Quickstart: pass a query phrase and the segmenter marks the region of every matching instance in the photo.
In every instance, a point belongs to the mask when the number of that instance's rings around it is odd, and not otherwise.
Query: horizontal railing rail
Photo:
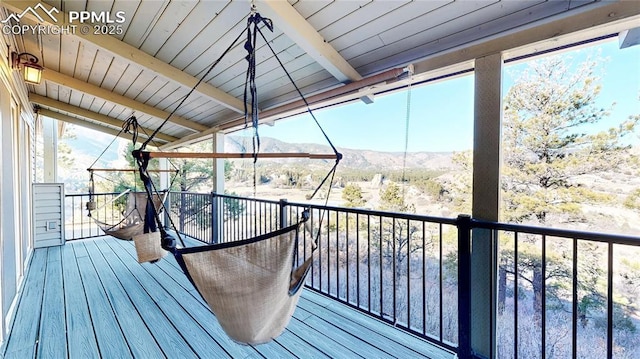
[[[626,287],[625,275],[635,267],[623,268],[626,259],[634,255],[640,258],[640,236],[616,235],[477,220],[467,216],[449,218],[292,202],[256,199],[211,193],[171,192],[166,202],[165,223],[181,234],[208,243],[217,243],[241,240],[267,233],[300,220],[303,211],[309,211],[310,218],[302,230],[298,251],[298,264],[310,255],[315,246],[313,264],[306,286],[311,289],[458,353],[462,357],[473,356],[471,319],[474,315],[471,303],[472,244],[476,230],[488,231],[497,242],[493,269],[497,308],[492,315],[496,330],[486,334],[495,346],[494,357],[613,357],[622,352],[635,354],[640,352],[640,340],[630,334],[640,323],[637,313],[640,300],[631,302],[620,299],[634,290]],[[69,206],[76,208],[79,195],[68,195]],[[78,233],[94,236],[99,234],[84,229]],[[476,236],[476,240],[486,240],[487,235]]]

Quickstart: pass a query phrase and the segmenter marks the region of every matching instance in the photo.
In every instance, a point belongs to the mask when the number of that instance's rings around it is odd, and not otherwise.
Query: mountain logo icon
[[[19,14],[11,14],[4,20],[0,21],[0,23],[4,24],[9,23],[12,18],[16,22],[20,22],[21,18],[27,14],[30,13],[39,20],[40,24],[46,22],[44,18],[36,11],[39,9],[43,11],[50,19],[50,20],[57,24],[58,20],[54,15],[60,12],[56,7],[53,7],[49,10],[44,7],[41,3],[39,3],[33,7],[28,7]]]

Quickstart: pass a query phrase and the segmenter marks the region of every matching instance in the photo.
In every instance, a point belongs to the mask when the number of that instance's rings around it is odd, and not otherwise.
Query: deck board
[[[136,308],[129,298],[124,288],[117,277],[109,266],[101,253],[105,249],[98,249],[94,242],[85,242],[85,246],[97,271],[98,276],[102,282],[111,284],[103,287],[112,306],[118,322],[123,332],[125,338],[134,357],[151,358],[149,357],[157,358],[163,355],[161,350]]]
[[[66,325],[64,313],[64,298],[62,268],[61,262],[62,258],[60,247],[49,247],[48,252],[47,265],[42,305],[41,322],[39,332],[40,341],[38,347],[37,358],[63,358],[67,357],[67,347],[56,344],[65,341]]]
[[[65,315],[67,326],[67,344],[69,357],[76,358],[94,358],[99,356],[98,345],[95,337],[84,289],[73,246],[66,245],[61,248],[62,255],[63,280],[65,303]]]
[[[150,296],[142,285],[121,260],[122,256],[118,256],[113,252],[105,249],[103,252],[112,269],[129,295],[132,301],[138,310],[166,356],[171,357],[183,356],[184,358],[197,357],[184,338],[178,334],[177,330],[172,323],[158,307],[156,303]],[[105,248],[101,244],[100,248]]]
[[[214,316],[204,303],[199,301],[190,293],[186,294],[185,289],[176,282],[185,276],[177,272],[175,276],[170,276],[160,269],[161,264],[164,260],[155,264],[145,263],[140,266],[162,286],[173,299],[176,304],[174,310],[189,313],[195,322],[199,324],[211,337],[216,339],[215,345],[217,345],[227,353],[233,357],[245,357],[256,352],[253,348],[245,346],[241,346],[229,339],[218,324]],[[135,259],[135,253],[132,246],[126,242],[111,242],[112,248],[120,248],[122,255],[128,254],[130,258]],[[191,283],[187,282],[192,289]],[[199,297],[199,294],[194,294]]]
[[[255,346],[240,345],[228,338],[205,303],[170,255],[155,264],[138,264],[133,243],[108,237],[101,237],[96,239],[71,242],[61,247],[44,248],[35,250],[27,273],[11,331],[0,351],[7,358],[98,358],[102,357],[171,358],[225,357],[242,358],[384,358],[405,357],[454,358],[454,354],[440,349],[425,341],[310,290],[304,290],[288,327],[279,337],[269,343]]]
[[[41,311],[47,260],[47,249],[34,253],[30,267],[30,274],[26,280],[25,285],[20,300],[19,305],[31,309],[24,311],[20,311],[16,313],[14,324],[19,324],[16,330],[12,330],[11,336],[8,338],[5,358],[15,358],[34,357],[37,344],[36,340],[38,329],[39,319]]]
[[[132,357],[131,353],[116,318],[115,314],[108,301],[101,283],[85,248],[83,243],[79,242],[72,245],[76,254],[78,266],[84,286],[94,331],[97,339],[100,355],[105,358],[123,358]]]

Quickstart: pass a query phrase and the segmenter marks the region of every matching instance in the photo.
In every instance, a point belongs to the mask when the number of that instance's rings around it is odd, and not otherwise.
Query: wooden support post
[[[502,98],[501,92],[502,84],[502,55],[498,53],[476,59],[475,66],[474,133],[472,212],[472,218],[494,221],[499,221],[500,164],[501,160],[500,150],[501,132]],[[497,240],[492,231],[481,229],[473,229],[472,234],[471,263],[471,289],[469,293],[471,302],[471,343],[473,355],[490,358],[494,358],[496,354]]]

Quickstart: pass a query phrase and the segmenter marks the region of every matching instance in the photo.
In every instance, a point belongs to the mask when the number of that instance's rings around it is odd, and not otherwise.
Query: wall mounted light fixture
[[[10,51],[10,62],[13,69],[21,70],[23,74],[23,78],[25,82],[37,85],[40,84],[43,67],[38,64],[39,60],[35,55],[26,52],[20,53],[14,51]]]

